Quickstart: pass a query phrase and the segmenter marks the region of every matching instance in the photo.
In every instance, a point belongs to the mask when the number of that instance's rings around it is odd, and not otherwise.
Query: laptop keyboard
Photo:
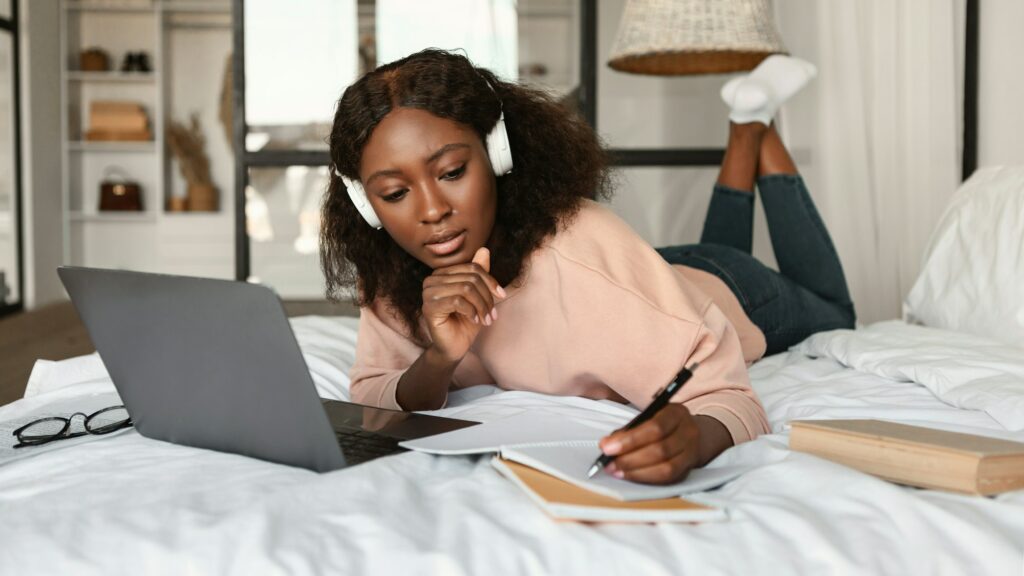
[[[400,440],[366,431],[358,430],[336,430],[335,433],[348,465],[353,465],[384,456],[407,451],[408,450],[397,445]]]

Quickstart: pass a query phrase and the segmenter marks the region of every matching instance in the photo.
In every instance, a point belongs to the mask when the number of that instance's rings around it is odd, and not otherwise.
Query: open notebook
[[[594,522],[696,522],[724,520],[728,518],[726,510],[690,500],[676,497],[663,499],[626,502],[581,489],[575,485],[521,464],[496,457],[491,462],[496,469],[519,487],[536,503],[551,516],[558,519]]]
[[[443,434],[400,443],[403,447],[422,452],[445,455],[498,453],[506,460],[515,461],[582,488],[621,501],[632,501],[660,499],[709,490],[722,485],[750,470],[754,466],[722,466],[692,470],[684,481],[665,486],[634,483],[601,473],[588,480],[586,473],[599,455],[598,440],[611,431],[604,428],[600,429],[568,419],[547,416],[524,415],[502,419]]]
[[[597,441],[577,441],[523,446],[503,447],[500,451],[501,458],[523,464],[584,489],[621,501],[632,501],[660,499],[706,491],[719,487],[753,468],[753,466],[725,466],[693,469],[683,481],[668,485],[656,485],[642,484],[616,478],[602,472],[588,479],[586,474],[600,453]]]

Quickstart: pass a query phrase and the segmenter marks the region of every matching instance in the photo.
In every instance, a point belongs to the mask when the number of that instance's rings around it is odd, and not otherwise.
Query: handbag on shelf
[[[100,184],[100,196],[99,211],[143,211],[141,188],[137,182],[129,180],[125,173],[118,168],[114,167],[107,169]]]

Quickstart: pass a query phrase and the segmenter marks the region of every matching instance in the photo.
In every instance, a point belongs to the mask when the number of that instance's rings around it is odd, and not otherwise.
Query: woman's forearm
[[[444,404],[453,374],[459,362],[447,359],[433,347],[429,347],[420,356],[406,371],[399,380],[396,393],[397,402],[402,409],[407,411],[432,410],[441,408]]]
[[[696,466],[702,467],[733,445],[732,437],[725,425],[713,417],[700,415],[694,417],[700,432],[698,443],[698,449],[699,459]]]

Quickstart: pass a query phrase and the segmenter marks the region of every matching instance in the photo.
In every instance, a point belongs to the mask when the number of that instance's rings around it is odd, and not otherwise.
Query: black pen
[[[652,402],[639,414],[619,430],[629,430],[650,419],[668,403],[671,398],[692,376],[693,371],[700,365],[696,362],[689,367],[685,367],[679,372],[674,380],[655,394]],[[616,457],[601,453],[588,472],[587,477],[591,478],[599,471],[609,464]]]

